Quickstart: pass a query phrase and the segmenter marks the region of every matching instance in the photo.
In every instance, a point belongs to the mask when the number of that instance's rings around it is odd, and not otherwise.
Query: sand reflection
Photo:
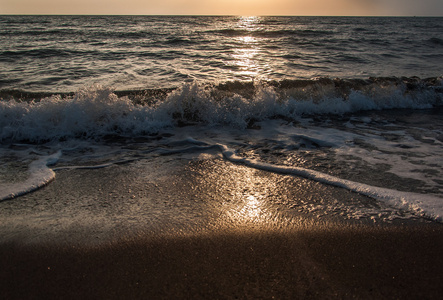
[[[282,186],[280,181],[281,177],[278,175],[257,170],[241,165],[233,164],[219,160],[209,160],[198,163],[198,168],[193,169],[198,171],[197,175],[194,179],[200,188],[210,194],[209,200],[207,203],[210,207],[210,214],[215,217],[212,221],[212,227],[218,228],[235,227],[272,228],[284,226],[291,224],[299,226],[300,218],[294,215],[289,216],[282,211],[282,204],[290,200],[285,198],[289,195],[281,191]]]
[[[243,197],[237,198],[233,204],[225,203],[223,209],[226,209],[226,215],[230,220],[231,222],[238,223],[266,223],[271,217],[271,213],[268,209],[265,198],[266,199],[265,195],[244,195]]]

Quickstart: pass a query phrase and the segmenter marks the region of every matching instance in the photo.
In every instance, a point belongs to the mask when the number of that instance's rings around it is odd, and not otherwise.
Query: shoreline
[[[296,177],[257,170],[215,159],[191,162],[187,159],[157,157],[133,163],[101,169],[57,171],[56,179],[45,188],[1,204],[0,245],[0,299],[28,299],[35,298],[56,299],[184,299],[234,299],[238,298],[317,299],[367,298],[376,299],[418,298],[438,299],[443,292],[443,255],[443,224],[427,221],[421,218],[390,212],[397,217],[391,223],[380,217],[375,224],[369,216],[363,220],[349,220],[338,212],[322,217],[314,211],[305,212],[292,208],[290,204],[309,199],[312,203],[340,201],[358,207],[377,205],[372,199],[338,188]]]
[[[300,177],[255,169],[241,164],[234,164],[213,153],[208,156],[213,158],[201,160],[172,159],[168,156],[156,156],[127,164],[115,165],[100,169],[69,169],[57,171],[55,178],[51,183],[33,192],[14,199],[1,202],[0,242],[13,242],[18,241],[36,244],[52,241],[89,243],[93,244],[131,233],[170,235],[192,235],[196,233],[215,232],[240,228],[259,228],[263,230],[271,230],[284,228],[297,230],[335,226],[383,224],[387,226],[399,224],[431,224],[432,221],[345,189]]]

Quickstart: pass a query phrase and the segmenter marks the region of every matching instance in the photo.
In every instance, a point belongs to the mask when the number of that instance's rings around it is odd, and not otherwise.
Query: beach
[[[345,190],[312,182],[302,178],[249,169],[241,165],[210,159],[193,161],[188,159],[168,161],[168,157],[142,163],[118,165],[103,169],[58,171],[55,180],[44,188],[16,199],[0,203],[2,216],[0,249],[1,265],[1,298],[6,299],[56,298],[169,299],[246,299],[303,299],[308,298],[335,299],[350,298],[369,299],[419,298],[438,299],[442,292],[443,260],[441,255],[443,226],[418,217],[388,221],[374,218],[349,219],[335,215],[319,217],[312,213],[288,209],[284,198],[289,197],[294,201],[309,198],[336,199],[369,205],[370,199]],[[243,199],[252,191],[260,201],[252,204]]]
[[[443,17],[298,17],[176,16],[0,15],[0,59],[3,69],[0,85],[0,299],[418,299],[440,299],[443,291],[443,238],[443,80],[442,73]]]
[[[438,299],[442,291],[441,226],[408,226],[383,228],[377,226],[356,228],[335,228],[297,232],[275,232],[245,231],[188,237],[152,238],[144,235],[133,239],[116,241],[95,247],[38,245],[28,246],[5,244],[1,245],[2,274],[2,288],[1,295],[3,299],[59,298],[72,299],[84,298],[89,299],[105,298],[110,299],[205,299],[209,298],[224,299],[249,298],[274,299],[351,299],[415,299],[419,298]]]

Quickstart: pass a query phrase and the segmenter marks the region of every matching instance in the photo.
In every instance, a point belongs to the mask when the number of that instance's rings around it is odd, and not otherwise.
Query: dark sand
[[[398,226],[386,228],[370,227],[303,231],[299,232],[237,232],[176,238],[158,238],[140,237],[135,239],[118,241],[93,247],[69,246],[58,246],[3,244],[0,248],[1,274],[1,299],[163,299],[246,299],[297,299],[316,298],[320,299],[343,298],[376,299],[440,299],[443,292],[443,258],[441,254],[443,230],[441,226]]]
[[[354,206],[369,207],[376,205],[371,199],[299,178],[258,171],[221,161],[207,161],[194,163],[170,161],[166,158],[97,170],[70,170],[57,172],[56,180],[43,189],[14,200],[0,203],[0,299],[293,299],[348,299],[440,299],[443,292],[443,225],[417,218],[397,219],[393,224],[384,219],[347,220],[338,210],[329,217],[303,210],[303,206],[293,206],[294,202],[310,201],[317,205],[334,203],[334,199]]]

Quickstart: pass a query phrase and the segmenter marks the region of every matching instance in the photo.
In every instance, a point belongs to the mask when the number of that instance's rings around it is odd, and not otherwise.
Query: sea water
[[[328,185],[336,186],[372,198],[381,205],[365,209],[337,201],[320,206],[295,201],[286,203],[289,208],[310,213],[320,210],[326,215],[341,211],[348,218],[367,218],[384,216],[388,219],[419,216],[438,221],[443,218],[443,125],[441,121],[443,98],[443,18],[263,17],[44,16],[0,16],[0,43],[1,78],[0,83],[0,200],[11,200],[49,184],[61,170],[104,168],[117,164],[132,164],[166,156],[177,159],[224,161],[264,171],[302,177]]]

